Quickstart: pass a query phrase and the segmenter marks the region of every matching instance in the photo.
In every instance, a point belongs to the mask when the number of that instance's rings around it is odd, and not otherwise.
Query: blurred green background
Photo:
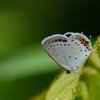
[[[92,38],[92,43],[100,33],[100,1],[98,0],[55,0],[57,1],[51,0],[4,0],[0,1],[0,100],[27,100],[37,95],[47,88],[48,88],[51,82],[54,77],[48,78],[48,74],[49,75],[56,72],[60,70],[62,70],[45,52],[42,48],[41,45],[41,41],[46,37],[50,35],[57,34],[63,34],[66,32],[81,32],[83,31],[85,35],[89,37],[91,34]]]

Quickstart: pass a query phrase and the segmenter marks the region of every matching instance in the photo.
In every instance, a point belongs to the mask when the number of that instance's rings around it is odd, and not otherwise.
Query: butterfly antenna
[[[62,71],[58,71],[60,72],[57,72],[48,76],[49,77],[51,77],[55,75],[56,74],[60,73]]]
[[[65,71],[66,70],[62,71],[63,72],[59,74],[56,78],[56,81]]]

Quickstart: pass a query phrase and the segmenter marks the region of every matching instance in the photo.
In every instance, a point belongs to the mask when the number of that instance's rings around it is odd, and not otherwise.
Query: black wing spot
[[[90,42],[86,41],[84,42],[87,44]]]
[[[87,49],[90,51],[91,51],[91,49]]]
[[[59,45],[62,46],[62,44]]]
[[[70,48],[73,49],[73,47]]]
[[[76,57],[75,60],[77,59]]]
[[[68,57],[71,58],[71,56]]]
[[[58,39],[59,42],[63,40],[62,39]]]
[[[77,42],[74,43],[77,44]]]
[[[87,56],[86,54],[85,56]]]
[[[67,44],[64,44],[65,47]]]
[[[78,46],[80,45],[78,44],[77,44]]]
[[[84,41],[84,39],[81,40]]]
[[[83,51],[81,50],[80,50],[81,52]]]
[[[87,52],[87,50],[83,50],[86,52]]]
[[[56,44],[57,46],[59,45],[57,44]]]
[[[51,45],[50,47],[52,47]]]
[[[70,44],[67,45],[70,46]]]
[[[69,38],[72,34],[67,34],[65,35]]]
[[[63,40],[63,42],[67,42],[67,40]]]

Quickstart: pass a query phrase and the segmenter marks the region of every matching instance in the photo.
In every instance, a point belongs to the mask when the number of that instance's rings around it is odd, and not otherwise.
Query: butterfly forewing
[[[68,40],[68,38],[66,36],[62,35],[54,35],[46,38],[42,41],[42,45],[45,50],[51,58],[61,66],[67,69],[68,68],[67,64],[68,66],[67,62],[66,49],[66,48]]]

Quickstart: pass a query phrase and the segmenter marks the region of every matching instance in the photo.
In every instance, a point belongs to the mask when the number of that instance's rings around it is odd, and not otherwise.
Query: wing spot
[[[57,42],[57,40],[54,41]]]
[[[63,42],[67,42],[67,40],[63,40]]]
[[[73,49],[73,47],[70,48]]]
[[[85,56],[87,56],[86,54]]]
[[[62,46],[62,44],[59,45]]]
[[[78,44],[77,44],[78,46],[80,45]]]
[[[75,60],[77,59],[76,57]]]
[[[57,46],[59,45],[57,44],[56,44]]]
[[[55,48],[55,45],[54,46]]]
[[[81,47],[78,48],[81,49]]]
[[[65,47],[67,44],[64,44]]]
[[[50,50],[50,48],[47,49]]]
[[[56,55],[59,56],[61,54],[59,53]]]
[[[70,44],[67,45],[70,46]]]
[[[70,54],[69,57],[70,58],[71,58]]]
[[[73,42],[74,40],[75,39],[70,40]]]
[[[74,43],[77,44],[77,42]]]
[[[50,47],[52,47],[51,45]]]
[[[81,50],[80,50],[81,52],[83,51]]]
[[[91,51],[91,49],[87,49],[90,51]]]
[[[86,52],[87,52],[87,50],[83,50]]]
[[[58,41],[62,41],[62,39],[58,39]]]
[[[84,41],[84,39],[81,40]]]

